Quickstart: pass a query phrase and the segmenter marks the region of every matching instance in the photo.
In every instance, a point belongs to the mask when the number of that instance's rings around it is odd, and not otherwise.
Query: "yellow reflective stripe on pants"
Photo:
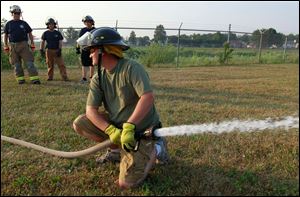
[[[35,80],[39,80],[39,77],[37,76],[34,76],[30,77],[30,79],[31,81]]]
[[[18,81],[25,80],[24,76],[20,77],[17,77],[16,80]]]

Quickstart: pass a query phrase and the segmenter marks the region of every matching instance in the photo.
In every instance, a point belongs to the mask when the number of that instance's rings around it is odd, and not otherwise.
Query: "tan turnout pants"
[[[66,68],[64,64],[64,61],[61,55],[59,58],[57,55],[57,50],[59,49],[47,49],[46,52],[46,61],[48,68],[48,79],[53,79],[54,73],[54,65],[57,64],[60,71],[60,74],[63,80],[65,80],[67,79],[67,75]]]
[[[120,167],[119,180],[124,181],[128,183],[139,183],[145,179],[149,172],[151,166],[148,164],[153,154],[155,142],[154,140],[145,140],[141,139],[139,148],[137,152],[131,152],[129,153],[122,150],[121,153],[121,160]],[[83,115],[78,116],[73,123],[75,124],[77,128],[83,130],[91,135],[96,135],[104,140],[109,138],[109,136],[99,129],[87,118],[85,114],[81,114]]]

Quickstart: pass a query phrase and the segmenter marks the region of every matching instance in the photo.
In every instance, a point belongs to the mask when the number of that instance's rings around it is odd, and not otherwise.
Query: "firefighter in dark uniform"
[[[61,77],[65,81],[69,81],[68,77],[67,76],[66,68],[64,64],[64,61],[62,57],[62,43],[63,37],[61,33],[59,31],[55,30],[57,24],[55,19],[51,18],[48,18],[45,23],[48,29],[48,30],[43,33],[41,38],[42,40],[40,47],[40,52],[42,57],[45,57],[46,54],[46,62],[48,66],[48,81],[52,81],[53,80],[54,70],[54,64],[57,64],[59,68]],[[44,49],[45,45],[45,40],[47,44],[46,47],[46,53]]]
[[[25,83],[24,71],[22,65],[22,58],[26,65],[31,83],[36,84],[40,84],[40,80],[38,74],[37,68],[34,64],[34,59],[33,52],[35,48],[33,39],[32,30],[28,23],[20,19],[22,13],[21,9],[18,5],[10,6],[10,11],[14,19],[9,21],[5,24],[4,31],[4,51],[9,54],[9,58],[10,64],[14,66],[15,73],[16,79],[20,85]],[[29,47],[28,40],[29,36],[31,44]]]
[[[94,74],[94,68],[92,63],[92,59],[90,57],[90,52],[87,50],[82,49],[81,52],[78,44],[76,48],[76,53],[79,54],[81,53],[82,74],[82,78],[80,82],[82,83],[86,83],[87,81],[87,80],[86,76],[89,69],[90,73],[89,71],[89,76],[90,80],[93,76]],[[94,25],[94,21],[92,17],[88,15],[82,18],[82,22],[84,23],[86,27],[85,27],[80,30],[79,37],[80,37],[87,32],[89,32],[95,29]]]

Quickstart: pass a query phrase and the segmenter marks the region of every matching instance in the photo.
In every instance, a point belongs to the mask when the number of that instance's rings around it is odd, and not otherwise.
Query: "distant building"
[[[248,43],[246,46],[246,48],[256,48],[256,44],[252,43]]]
[[[298,48],[299,43],[297,43],[295,39],[294,41],[289,40],[288,42],[287,40],[287,44],[286,48]],[[283,47],[284,49],[285,45],[284,43],[282,47]]]
[[[231,40],[230,43],[230,47],[235,48],[246,48],[247,46],[247,44],[245,42],[237,40]]]

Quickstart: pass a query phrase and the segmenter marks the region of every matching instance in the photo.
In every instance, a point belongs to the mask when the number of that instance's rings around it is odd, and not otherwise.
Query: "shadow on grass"
[[[192,162],[182,161],[178,159],[173,159],[172,163],[167,166],[157,166],[155,170],[151,173],[142,186],[143,193],[146,195],[183,195],[187,196],[192,195],[199,196],[220,196],[227,195],[231,196],[250,195],[292,195],[299,196],[299,183],[297,179],[287,179],[275,177],[267,175],[260,175],[259,172],[255,172],[248,170],[240,171],[235,168],[227,169],[220,167],[205,165],[196,165]]]
[[[297,179],[289,179],[277,177],[261,172],[256,172],[249,170],[238,170],[237,167],[226,168],[215,165],[201,164],[197,163],[197,159],[183,158],[176,157],[171,157],[171,163],[167,165],[161,166],[157,165],[141,186],[135,189],[121,191],[113,182],[118,176],[118,171],[119,165],[106,164],[102,166],[98,166],[92,158],[80,158],[72,160],[67,160],[55,159],[57,162],[51,162],[47,161],[48,164],[43,166],[44,169],[51,169],[46,174],[39,170],[35,170],[36,167],[31,168],[33,172],[18,173],[17,178],[9,177],[6,172],[3,178],[1,184],[5,190],[0,194],[22,194],[26,195],[33,194],[48,194],[73,195],[84,195],[84,193],[95,195],[103,194],[118,195],[155,195],[213,196],[227,196],[262,195],[279,196],[286,195],[299,196],[299,183]],[[11,164],[7,161],[3,160],[2,167],[6,171],[8,167],[20,170],[26,166],[32,165],[32,161],[22,161]],[[41,160],[46,163],[40,156],[36,156],[34,165],[40,165]],[[47,190],[44,185],[47,185]]]

